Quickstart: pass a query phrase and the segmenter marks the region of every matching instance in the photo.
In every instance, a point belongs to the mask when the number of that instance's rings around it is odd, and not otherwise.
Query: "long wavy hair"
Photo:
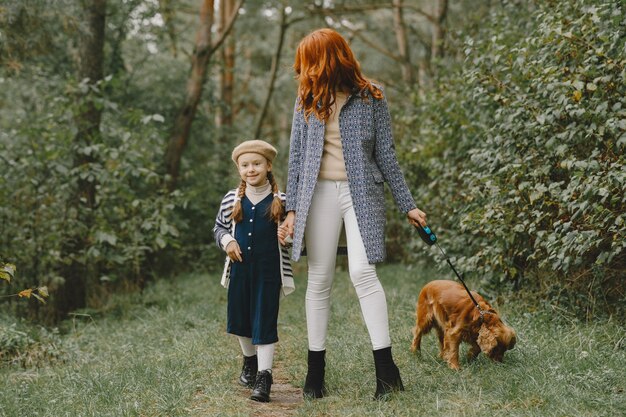
[[[305,121],[312,113],[321,121],[327,121],[332,111],[331,108],[334,103],[337,90],[355,92],[361,92],[361,96],[365,99],[365,94],[368,90],[375,99],[383,99],[382,91],[361,73],[360,66],[346,40],[338,33],[332,29],[324,28],[314,31],[302,39],[297,49],[293,66],[299,84],[298,89],[298,94],[300,101],[300,110],[304,110]]]
[[[271,185],[271,189],[274,197],[271,205],[268,209],[268,213],[267,214],[270,219],[276,223],[280,223],[283,219],[285,214],[284,211],[284,206],[282,201],[279,196],[278,185],[273,174],[270,170],[267,174],[267,178]],[[242,179],[238,190],[237,198],[235,202],[231,216],[231,219],[237,223],[241,222],[243,219],[243,209],[241,204],[241,200],[245,195],[247,183]]]

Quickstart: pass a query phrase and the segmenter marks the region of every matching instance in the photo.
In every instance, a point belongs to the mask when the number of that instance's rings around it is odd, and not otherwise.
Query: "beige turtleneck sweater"
[[[341,110],[347,99],[347,94],[343,92],[337,92],[335,102],[332,107],[332,112],[326,123],[325,130],[324,145],[319,174],[318,178],[322,179],[340,181],[347,181],[347,176],[343,154],[339,124],[339,115]]]
[[[257,187],[247,184],[246,186],[245,195],[250,201],[253,205],[257,204],[265,198],[271,193],[271,185],[268,180],[265,184]],[[224,251],[229,243],[236,239],[230,234],[226,234],[222,237],[221,242],[222,247]]]

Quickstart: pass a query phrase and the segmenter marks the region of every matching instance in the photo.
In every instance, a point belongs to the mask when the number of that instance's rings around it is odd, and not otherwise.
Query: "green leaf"
[[[155,240],[158,247],[162,249],[166,247],[166,245],[167,245],[165,241],[161,236],[157,236]]]
[[[5,281],[10,282],[13,277],[14,279],[14,275],[16,270],[16,266],[14,264],[6,263],[8,264],[3,264],[0,268],[0,279],[7,280]]]
[[[40,286],[42,287],[38,287],[37,290],[40,295],[44,297],[48,297],[49,295],[48,289],[47,286]]]
[[[35,292],[34,291],[31,295],[41,302],[43,304],[47,303],[46,302],[44,298],[39,295]]]

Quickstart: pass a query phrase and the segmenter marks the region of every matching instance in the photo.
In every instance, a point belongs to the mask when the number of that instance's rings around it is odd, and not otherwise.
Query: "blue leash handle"
[[[482,317],[483,312],[478,303],[474,298],[464,281],[461,274],[457,271],[447,255],[439,245],[437,242],[437,238],[433,231],[427,226],[422,226],[418,224],[415,228],[417,229],[418,233],[421,238],[427,245],[431,246],[435,244],[439,249],[444,257],[446,261],[464,287],[472,301],[481,313]]]

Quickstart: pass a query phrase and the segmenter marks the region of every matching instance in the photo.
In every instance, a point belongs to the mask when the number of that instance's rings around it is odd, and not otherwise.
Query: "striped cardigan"
[[[402,212],[406,213],[416,207],[397,160],[391,129],[391,119],[386,99],[375,99],[367,89],[364,99],[358,91],[349,96],[339,114],[339,124],[347,177],[359,228],[369,263],[382,262],[386,256],[384,243],[385,215],[384,182],[387,182],[397,205]],[[312,115],[305,121],[302,109],[298,111],[299,103],[296,99],[291,133],[288,172],[286,211],[295,211],[295,223],[292,256],[296,262],[300,257],[307,218],[319,172],[324,143],[325,124]]]
[[[221,241],[225,234],[229,234],[234,237],[236,224],[231,218],[232,213],[236,197],[239,189],[232,189],[223,198],[218,212],[213,230],[216,243],[221,249],[226,250],[221,246]],[[285,296],[291,293],[295,290],[292,267],[290,262],[288,249],[278,243],[278,249],[281,254],[281,266],[280,266],[282,285],[281,294]],[[230,277],[232,260],[227,255],[221,281],[223,287],[228,288]],[[279,193],[280,198],[284,203],[286,199],[285,193]]]

